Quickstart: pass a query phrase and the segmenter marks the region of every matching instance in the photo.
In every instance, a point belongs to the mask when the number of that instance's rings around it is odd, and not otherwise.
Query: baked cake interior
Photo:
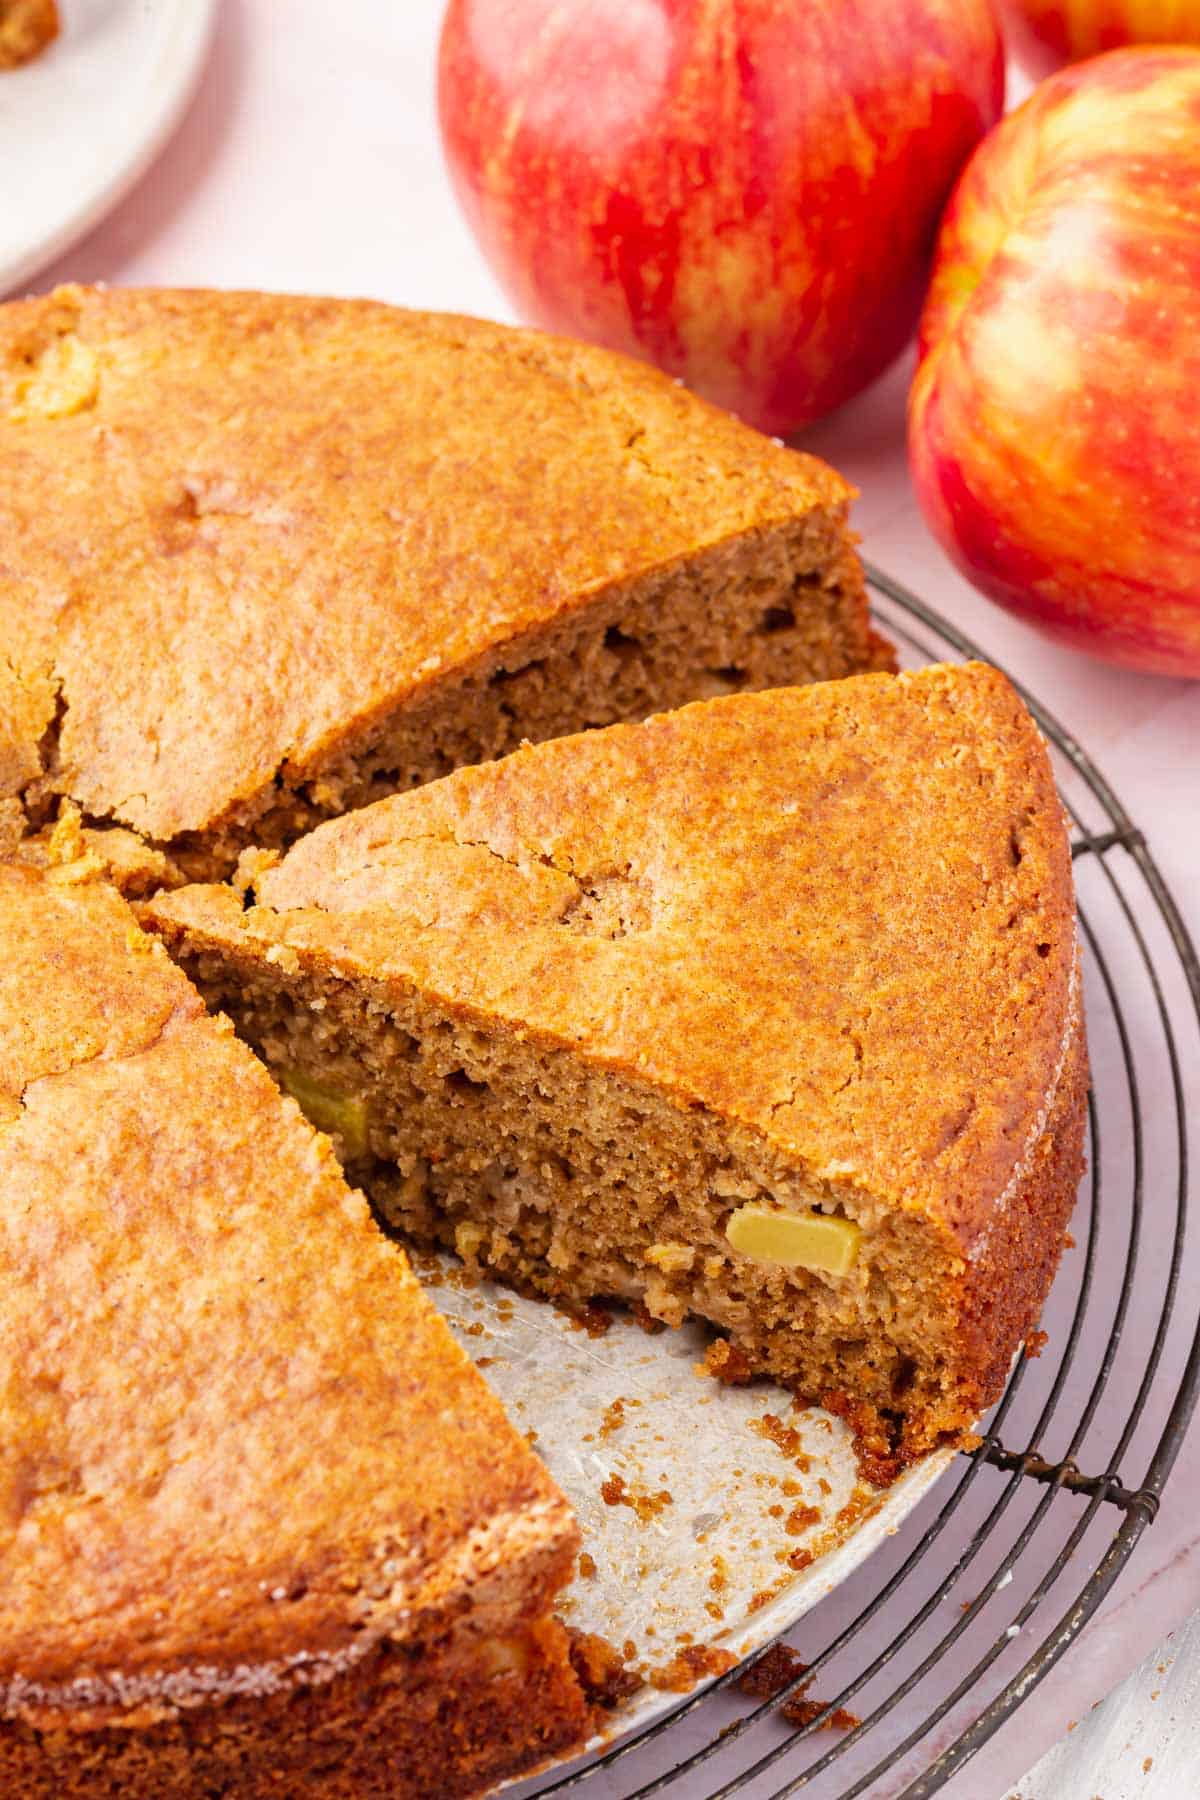
[[[589,1723],[564,1630],[550,1615],[579,1543],[568,1505],[356,1194],[347,1189],[328,1141],[308,1126],[223,1019],[210,1018],[194,989],[86,859],[44,872],[0,865],[0,1443],[0,1794],[34,1800],[320,1793],[332,1797],[468,1795],[579,1740]]]
[[[680,704],[704,694],[835,677],[894,661],[871,627],[843,480],[815,459],[781,448],[639,363],[532,332],[360,302],[249,294],[70,288],[0,309],[0,523],[6,566],[0,589],[0,647],[26,694],[26,808],[41,827],[68,797],[93,827],[109,822],[136,832],[190,879],[225,878],[247,844],[281,846],[328,817],[536,740]]]
[[[1050,1282],[1079,1172],[1084,1056],[1078,1020],[1069,856],[1045,751],[1019,701],[996,672],[977,666],[733,698],[531,749],[320,828],[282,860],[246,858],[242,887],[189,888],[151,903],[146,914],[214,1007],[222,1007],[341,1152],[383,1219],[417,1244],[449,1246],[472,1265],[575,1306],[613,1295],[672,1325],[695,1313],[727,1334],[722,1373],[768,1372],[852,1418],[878,1473],[968,1429],[993,1395]]]

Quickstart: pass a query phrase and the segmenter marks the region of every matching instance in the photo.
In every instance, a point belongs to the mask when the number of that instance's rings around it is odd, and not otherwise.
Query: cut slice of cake
[[[578,1740],[587,1721],[560,1627],[548,1614],[571,1565],[577,1537],[566,1503],[422,1294],[401,1252],[377,1231],[363,1199],[346,1188],[332,1152],[223,1021],[209,1018],[194,990],[109,887],[85,878],[87,864],[43,872],[0,865],[0,1624],[0,1793],[26,1800],[152,1800],[222,1794],[241,1800],[472,1794]]]
[[[996,671],[975,664],[702,702],[649,721],[536,746],[322,826],[282,858],[244,859],[248,888],[196,886],[148,902],[147,916],[192,976],[338,1143],[383,1216],[419,1243],[450,1245],[471,1262],[570,1304],[616,1295],[673,1324],[695,1313],[729,1334],[732,1366],[768,1371],[853,1419],[877,1473],[967,1431],[997,1392],[1051,1285],[1080,1172],[1086,1077],[1069,848],[1045,747],[1015,692]]]
[[[66,795],[86,818],[132,828],[198,877],[228,872],[245,843],[283,844],[323,818],[532,740],[646,714],[708,693],[833,677],[891,661],[869,626],[861,571],[847,526],[848,486],[822,463],[778,446],[637,362],[535,333],[361,302],[254,294],[69,289],[0,307],[0,656],[40,689],[43,706],[31,740],[42,767],[28,794],[36,823]]]

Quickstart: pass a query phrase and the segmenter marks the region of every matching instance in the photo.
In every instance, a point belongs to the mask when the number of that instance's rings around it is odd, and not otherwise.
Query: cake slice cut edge
[[[322,826],[282,858],[245,858],[241,887],[189,887],[148,902],[145,920],[284,1082],[314,1090],[379,1215],[416,1243],[449,1247],[474,1266],[571,1306],[615,1296],[672,1325],[696,1314],[724,1335],[724,1369],[769,1373],[854,1423],[866,1472],[881,1480],[943,1441],[962,1441],[997,1394],[1054,1278],[1080,1174],[1087,1076],[1069,847],[1045,747],[1015,692],[994,669],[969,664],[700,702],[678,712],[530,748]]]
[[[219,1791],[245,1796],[334,1795],[473,1795],[580,1742],[591,1721],[553,1605],[572,1568],[579,1535],[566,1502],[422,1293],[400,1249],[381,1236],[330,1150],[222,1019],[209,1018],[197,993],[86,861],[39,871],[0,863],[0,1262],[5,1296],[0,1332],[0,1790],[32,1800],[146,1800]]]
[[[0,306],[0,536],[8,547],[0,601],[0,655],[39,702],[24,744],[37,763],[21,794],[37,827],[70,799],[90,826],[131,829],[193,880],[227,876],[246,844],[282,846],[329,816],[535,740],[677,705],[700,694],[837,676],[894,660],[871,626],[844,481],[817,459],[781,447],[635,361],[535,332],[352,300],[233,292],[70,288]]]

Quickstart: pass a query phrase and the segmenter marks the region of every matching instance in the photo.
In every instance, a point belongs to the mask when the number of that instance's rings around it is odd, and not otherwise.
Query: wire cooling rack
[[[887,1790],[888,1800],[927,1800],[961,1770],[1067,1650],[1116,1580],[1154,1515],[1200,1388],[1200,1276],[1185,1265],[1189,1142],[1184,1069],[1195,1066],[1200,1010],[1200,966],[1182,920],[1139,830],[1083,751],[1033,696],[1023,693],[1050,747],[1072,828],[1093,1081],[1089,1105],[1089,1168],[1072,1225],[1073,1239],[1043,1319],[1048,1341],[1040,1356],[1022,1353],[976,1452],[960,1457],[896,1535],[787,1637],[807,1665],[805,1675],[769,1702],[749,1703],[736,1684],[757,1657],[585,1765],[546,1776],[520,1791],[542,1798],[587,1789],[588,1800],[781,1799],[854,1800]],[[907,666],[983,655],[969,640],[891,578],[870,569],[874,610]],[[782,1721],[779,1708],[801,1683],[821,1708],[799,1729]],[[852,1709],[859,1722],[847,1731],[824,1731],[838,1708]]]

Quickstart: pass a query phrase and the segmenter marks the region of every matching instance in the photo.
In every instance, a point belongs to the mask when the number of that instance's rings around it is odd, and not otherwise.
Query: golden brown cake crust
[[[52,727],[55,694],[62,714],[48,742],[46,788],[161,843],[207,831],[276,795],[276,779],[318,808],[329,762],[401,706],[413,706],[626,583],[798,522],[819,522],[828,580],[842,582],[847,638],[827,672],[867,666],[878,655],[844,523],[849,488],[817,460],[780,448],[641,365],[588,347],[462,318],[405,312],[373,303],[252,294],[68,288],[0,309],[0,651],[41,693],[39,733]]]
[[[35,58],[58,36],[60,24],[57,0],[0,0],[0,70],[15,68]]]
[[[9,854],[28,829],[22,795],[42,772],[41,741],[49,720],[53,720],[55,705],[53,686],[48,677],[21,679],[12,660],[0,648],[0,858]]]
[[[146,1744],[163,1744],[160,1786],[92,1786],[86,1792],[202,1793],[205,1761],[255,1753],[293,1769],[293,1784],[270,1786],[265,1770],[249,1763],[244,1794],[307,1792],[298,1772],[315,1755],[353,1754],[363,1720],[421,1714],[419,1693],[395,1690],[412,1645],[463,1664],[446,1728],[470,1735],[500,1699],[488,1669],[498,1641],[529,1638],[569,1570],[577,1535],[564,1501],[421,1292],[404,1258],[370,1223],[364,1201],[345,1186],[329,1146],[199,997],[112,889],[86,877],[87,862],[45,872],[0,866],[0,1435],[8,1448],[0,1466],[0,1760],[5,1792],[78,1792],[61,1771],[65,1733],[100,1783],[108,1752],[145,1773]],[[580,1732],[584,1714],[560,1648],[543,1636],[529,1653],[553,1710],[540,1722],[530,1714],[527,1759]],[[263,1719],[282,1714],[315,1734],[274,1751]],[[454,1759],[427,1719],[431,1756]],[[50,1744],[63,1786],[44,1785]],[[427,1752],[400,1743],[396,1764]]]
[[[1062,1255],[1070,1216],[1085,1165],[1084,1150],[1089,1072],[1085,1032],[1080,1027],[1072,1040],[1045,1129],[1030,1159],[1028,1170],[967,1269],[962,1305],[964,1365],[977,1368],[980,1409],[997,1397],[1010,1370],[1010,1346],[1023,1338],[1036,1323]]]
[[[10,658],[0,652],[0,798],[17,797],[40,772],[38,741],[54,711],[53,686],[47,677],[22,679]]]
[[[151,900],[145,916],[273,1067],[301,1071],[317,1093],[355,1095],[371,1126],[352,1155],[380,1213],[419,1242],[449,1245],[480,1266],[572,1304],[621,1295],[671,1324],[695,1313],[727,1332],[745,1367],[773,1374],[852,1421],[867,1473],[882,1480],[941,1442],[959,1440],[998,1393],[1015,1347],[1035,1322],[1057,1264],[1081,1166],[1087,1062],[1080,1004],[1069,843],[1044,744],[1012,688],[995,670],[973,664],[713,701],[644,722],[538,746],[319,828],[283,857],[246,855],[237,887],[194,887]],[[741,1204],[846,1214],[860,1236],[848,1267],[832,1273],[785,1267],[734,1244],[729,1222]]]
[[[1083,1171],[1089,1076],[1086,1036],[1081,1021],[1069,1041],[1048,1108],[1045,1127],[1032,1146],[1019,1174],[945,1301],[956,1313],[957,1358],[954,1387],[940,1426],[950,1440],[978,1420],[1001,1395],[1016,1351],[1036,1326],[1063,1254],[1068,1226]],[[823,1396],[825,1404],[854,1427],[864,1477],[885,1486],[925,1448],[939,1420],[906,1421],[898,1433],[892,1420],[866,1409],[848,1392],[829,1392]]]
[[[150,919],[231,946],[274,943],[373,983],[381,995],[416,984],[458,1013],[576,1047],[587,1058],[759,1132],[813,1179],[940,1220],[967,1256],[1043,1131],[1066,1041],[1079,1026],[1070,850],[1044,744],[1012,688],[994,669],[967,664],[701,703],[655,719],[534,747],[322,826],[254,880],[255,906],[244,914],[227,890],[185,889],[151,903]]]

